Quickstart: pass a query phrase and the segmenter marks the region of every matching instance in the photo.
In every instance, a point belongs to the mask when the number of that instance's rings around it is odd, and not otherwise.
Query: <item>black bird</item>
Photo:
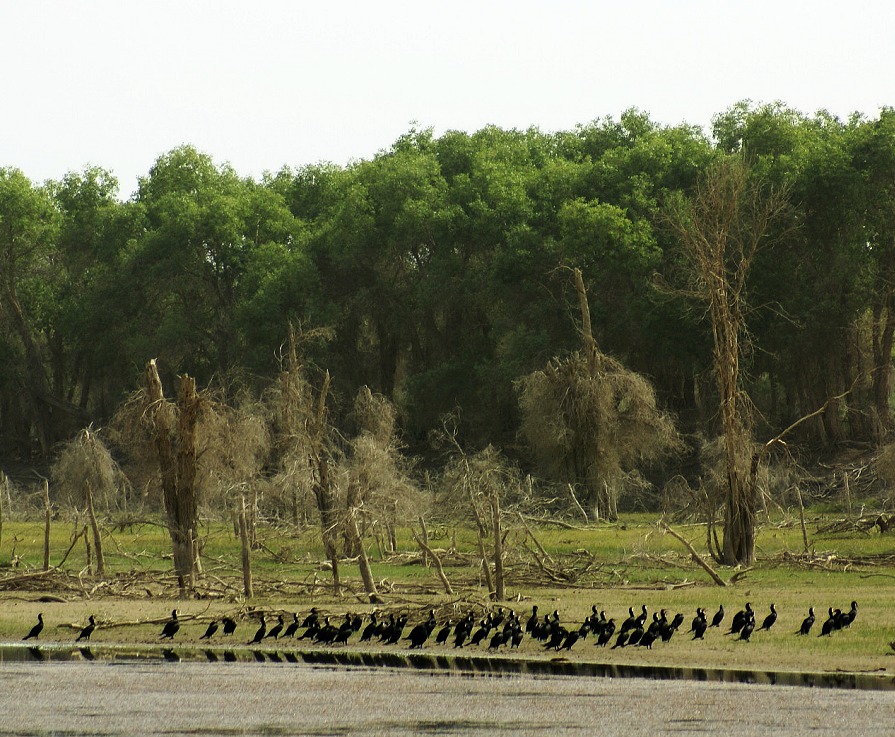
[[[774,604],[772,603],[770,606],[770,612],[763,621],[759,631],[768,631],[773,626],[777,619],[777,612]]]
[[[850,610],[842,614],[840,618],[840,628],[846,628],[850,626],[857,616],[858,605],[856,601],[852,601]]]
[[[563,644],[569,633],[564,627],[557,626],[552,633],[544,646],[544,649],[549,649],[558,650]]]
[[[627,644],[630,646],[637,645],[644,635],[646,631],[641,627],[638,626],[633,629],[629,631],[628,636]]]
[[[800,630],[795,634],[804,635],[808,635],[815,622],[815,615],[814,608],[810,606],[809,610],[808,615],[803,621],[801,625]]]
[[[755,628],[755,619],[754,614],[750,611],[739,633],[739,639],[748,642]]]
[[[638,616],[636,620],[638,626],[642,629],[646,622],[648,615],[647,607],[644,603],[641,613]]]
[[[495,650],[509,641],[511,636],[511,630],[507,629],[498,629],[492,637],[491,637],[488,648],[490,650]]]
[[[180,625],[177,615],[176,609],[172,611],[171,618],[164,626],[160,636],[161,639],[173,639],[174,635],[178,632]]]
[[[277,639],[283,630],[284,626],[284,620],[282,615],[278,615],[278,620],[276,624],[266,633],[265,637],[268,638]]]
[[[621,647],[625,647],[628,641],[629,637],[629,631],[621,631],[617,638],[615,643],[612,648],[613,649]]]
[[[223,635],[231,635],[235,632],[237,625],[236,621],[229,617],[225,617],[222,621],[223,627]]]
[[[376,611],[372,611],[369,616],[370,622],[363,630],[361,634],[360,641],[362,642],[370,640],[375,635],[378,624]]]
[[[747,602],[744,609],[739,611],[735,614],[731,624],[731,628],[727,634],[736,634],[740,632],[748,619],[752,616],[752,611],[751,604]]]
[[[637,618],[634,614],[632,606],[628,610],[629,614],[628,618],[623,621],[620,628],[620,634],[626,633],[635,627],[637,622]]]
[[[642,636],[637,644],[640,646],[652,649],[652,645],[658,637],[658,633],[655,631],[647,631]]]
[[[708,623],[703,610],[702,616],[694,619],[692,630],[694,634],[693,639],[703,639],[706,631],[708,627]]]
[[[43,616],[41,612],[38,615],[38,621],[30,630],[23,640],[34,639],[38,639],[39,636],[44,626]]]
[[[94,615],[90,615],[88,618],[88,624],[83,628],[78,636],[75,641],[77,642],[83,640],[89,641],[92,634],[96,627]]]
[[[218,631],[219,625],[217,621],[213,621],[209,623],[209,624],[204,634],[199,639],[209,639]]]
[[[603,647],[609,642],[615,632],[616,627],[614,619],[609,619],[602,627],[597,639],[596,645]]]
[[[444,645],[447,641],[453,628],[452,620],[448,620],[444,626],[440,629],[436,637],[435,641],[437,645]]]
[[[533,630],[537,627],[539,621],[538,614],[538,605],[533,605],[531,614],[527,621],[526,625],[525,630],[528,634],[532,634]]]
[[[333,644],[339,633],[339,628],[335,627],[330,621],[328,616],[325,616],[322,624],[318,627],[314,636],[314,641],[323,644]]]
[[[317,607],[312,607],[309,613],[303,621],[301,626],[304,628],[315,627],[319,622],[319,615]]]
[[[718,610],[713,617],[710,627],[719,627],[724,618],[725,614],[723,605],[720,605]]]
[[[299,627],[299,622],[298,618],[297,613],[293,613],[293,621],[289,624],[285,630],[282,635],[283,638],[290,637],[294,637]]]
[[[828,619],[823,623],[821,632],[819,637],[825,636],[829,636],[836,627],[838,617],[842,611],[829,608],[828,613]]]
[[[261,642],[265,636],[267,631],[266,624],[266,620],[263,614],[260,617],[260,625],[255,634],[253,638],[248,644],[256,644]]]
[[[434,620],[427,620],[427,621],[416,625],[411,629],[410,633],[406,639],[410,642],[409,649],[421,649],[429,637],[434,627]]]

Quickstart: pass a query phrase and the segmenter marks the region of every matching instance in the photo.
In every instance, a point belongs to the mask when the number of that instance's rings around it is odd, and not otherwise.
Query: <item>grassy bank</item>
[[[542,614],[556,611],[565,626],[578,625],[595,607],[621,623],[630,607],[684,614],[685,623],[667,644],[658,642],[651,648],[597,648],[589,637],[560,656],[573,660],[711,668],[883,672],[895,669],[895,654],[887,644],[895,639],[895,547],[892,536],[861,532],[827,532],[832,518],[817,514],[810,519],[807,555],[800,525],[784,519],[767,521],[758,533],[756,566],[745,572],[717,567],[718,573],[733,584],[719,588],[690,559],[679,543],[656,527],[654,516],[629,516],[619,523],[569,529],[552,527],[533,530],[554,571],[567,577],[551,581],[525,548],[532,543],[521,529],[507,535],[508,601],[489,603],[475,555],[472,531],[433,527],[429,542],[439,553],[455,593],[447,596],[433,570],[423,565],[408,532],[398,537],[397,553],[381,554],[375,544],[368,551],[385,610],[408,613],[411,626],[434,606],[441,621],[473,608],[480,617],[491,607],[512,608],[526,619],[535,604]],[[228,614],[240,621],[234,644],[245,644],[257,628],[258,614],[304,614],[312,605],[339,619],[347,612],[365,614],[371,611],[352,561],[343,562],[344,592],[333,598],[316,529],[260,528],[258,548],[252,553],[257,595],[249,602],[242,598],[239,543],[227,525],[209,525],[203,531],[203,574],[193,598],[177,600],[166,530],[150,523],[105,532],[105,577],[90,576],[83,540],[69,550],[76,526],[58,522],[51,527],[50,561],[53,568],[68,554],[60,569],[43,576],[43,524],[6,521],[0,543],[0,641],[19,641],[42,612],[47,623],[39,642],[70,642],[91,613],[98,619],[95,645],[155,643],[171,608],[178,608],[183,623],[174,641],[180,645],[198,644],[208,622]],[[751,601],[760,625],[773,602],[780,616],[770,632],[756,632],[748,643],[726,635],[732,614]],[[713,614],[722,603],[728,614],[722,626],[695,643],[686,632],[698,606]],[[829,607],[846,610],[853,599],[860,603],[855,625],[826,637],[817,637]],[[518,651],[523,657],[546,658],[559,656],[526,637]],[[808,638],[795,635],[810,605],[816,608],[817,624]],[[678,530],[700,550],[705,528],[680,526]],[[264,648],[323,647],[311,644],[264,640]],[[384,648],[380,645],[358,644],[357,634],[349,640],[349,648]],[[487,652],[487,641],[473,651]]]

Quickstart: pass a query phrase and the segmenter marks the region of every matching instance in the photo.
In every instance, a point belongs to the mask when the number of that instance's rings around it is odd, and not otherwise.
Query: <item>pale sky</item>
[[[126,200],[160,155],[186,142],[247,176],[325,161],[343,165],[385,149],[413,126],[474,131],[486,125],[561,131],[637,106],[662,126],[689,123],[708,129],[712,116],[747,98],[759,103],[779,100],[807,114],[823,108],[843,118],[856,111],[873,118],[883,106],[895,106],[895,2],[891,0],[554,0],[472,1],[324,0],[315,3],[283,0],[0,0],[0,167],[18,167],[36,183],[96,164],[117,175]]]

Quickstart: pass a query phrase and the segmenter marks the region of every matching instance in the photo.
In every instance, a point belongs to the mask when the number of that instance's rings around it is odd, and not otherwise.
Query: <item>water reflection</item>
[[[89,647],[82,647],[78,649],[78,650],[82,657],[87,660],[91,661],[95,660],[95,656]]]
[[[164,659],[169,662],[180,662],[180,657],[174,650],[169,648],[162,649],[162,654]]]
[[[27,648],[29,653],[33,659],[39,661],[43,661],[45,658],[44,654],[38,646],[31,646]]]

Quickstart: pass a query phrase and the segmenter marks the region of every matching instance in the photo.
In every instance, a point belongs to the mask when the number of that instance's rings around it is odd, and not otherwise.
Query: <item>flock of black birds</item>
[[[633,647],[651,648],[656,642],[668,642],[685,623],[685,614],[677,613],[670,619],[665,608],[651,614],[643,604],[638,612],[629,607],[628,616],[618,623],[594,605],[583,621],[567,626],[561,622],[558,610],[542,616],[535,604],[525,621],[512,609],[497,607],[480,618],[470,612],[456,620],[452,619],[439,623],[434,610],[430,610],[427,618],[407,630],[409,617],[405,614],[370,612],[366,626],[360,614],[347,613],[335,623],[315,607],[301,620],[296,612],[288,624],[281,613],[270,619],[264,614],[260,615],[258,627],[248,645],[293,638],[326,645],[346,644],[357,632],[359,641],[393,646],[408,641],[410,650],[422,648],[435,632],[435,645],[451,645],[455,648],[486,645],[489,651],[518,648],[526,636],[546,650],[569,651],[575,645],[591,636],[596,646],[616,648]],[[747,642],[755,632],[770,631],[777,621],[778,613],[773,602],[759,627],[751,602],[731,617],[726,635]],[[698,608],[686,634],[693,640],[703,640],[711,628],[721,631],[727,614],[722,604],[709,620],[706,609]],[[849,628],[857,617],[858,604],[853,600],[849,609],[828,608],[828,618],[820,626],[819,637],[831,636],[835,631]],[[237,628],[237,621],[229,617],[210,622],[199,640],[211,640],[220,630],[223,636],[233,636]],[[175,608],[159,635],[160,640],[172,641],[182,626]],[[811,606],[795,635],[805,636],[810,634],[816,622],[815,609]],[[90,616],[75,642],[89,642],[97,626],[94,616]],[[38,614],[38,621],[23,639],[36,641],[44,627],[43,614]]]

